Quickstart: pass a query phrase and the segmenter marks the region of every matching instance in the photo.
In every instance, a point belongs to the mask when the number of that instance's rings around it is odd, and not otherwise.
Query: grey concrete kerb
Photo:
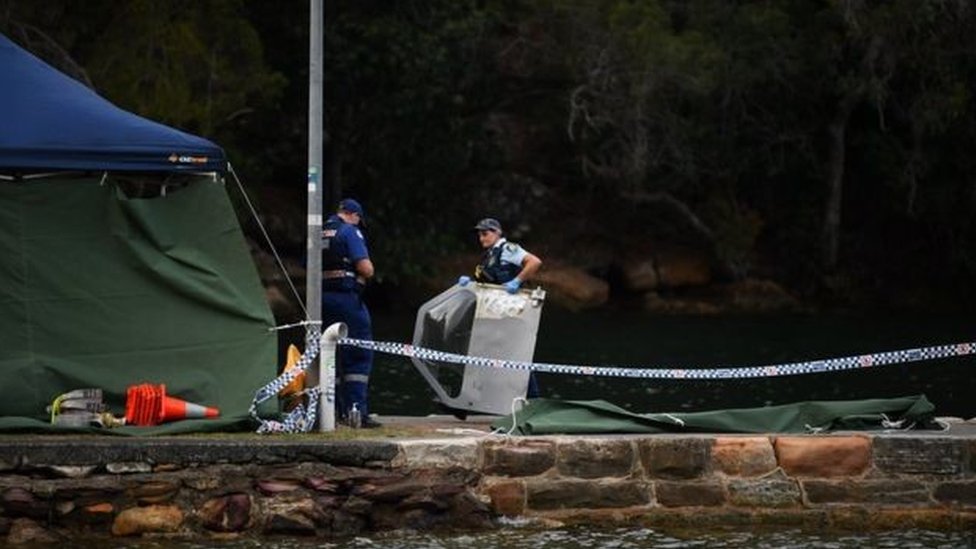
[[[384,440],[325,441],[312,439],[298,440],[284,440],[269,438],[250,438],[241,440],[169,438],[25,437],[0,438],[0,471],[26,466],[57,465],[83,466],[116,463],[134,463],[191,465],[220,463],[233,464],[269,464],[311,461],[329,463],[335,465],[362,466],[370,463],[391,461],[401,452],[396,443]]]

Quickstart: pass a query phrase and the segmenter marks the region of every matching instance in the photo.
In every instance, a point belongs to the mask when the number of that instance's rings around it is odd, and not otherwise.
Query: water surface
[[[756,531],[668,532],[638,527],[628,527],[608,529],[586,528],[566,528],[542,530],[511,525],[506,528],[487,533],[444,535],[398,532],[382,535],[329,541],[320,539],[296,538],[249,539],[223,542],[120,541],[78,545],[82,549],[128,548],[139,549],[193,549],[214,547],[228,549],[303,549],[318,548],[341,549],[675,549],[698,548],[721,549],[775,549],[784,548],[809,549],[959,549],[976,547],[976,538],[973,533],[920,530],[906,530],[875,533],[815,533],[792,529]]]
[[[551,307],[542,313],[535,356],[537,362],[589,365],[696,368],[730,366],[756,366],[846,356],[976,340],[972,318],[946,315],[849,314],[738,316],[666,316],[643,313],[606,311],[573,313]],[[539,373],[543,396],[567,399],[605,399],[637,413],[705,410],[738,407],[753,407],[809,400],[835,400],[896,397],[924,393],[935,404],[938,416],[976,417],[976,360],[972,356],[832,373],[748,380],[684,380],[674,381],[603,378]],[[432,400],[433,393],[408,359],[377,353],[371,384],[371,410],[386,415],[424,415],[441,412]],[[377,340],[411,342],[414,315],[377,315],[373,316]]]

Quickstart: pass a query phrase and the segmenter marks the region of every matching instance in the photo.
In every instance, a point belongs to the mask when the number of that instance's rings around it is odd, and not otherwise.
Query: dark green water
[[[762,365],[865,354],[934,345],[976,341],[973,318],[959,316],[931,315],[804,315],[696,317],[650,315],[645,313],[609,311],[574,313],[551,308],[543,312],[535,355],[536,362],[588,365],[683,368]],[[925,393],[935,405],[937,416],[976,417],[976,357],[955,358],[842,372],[750,380],[671,381],[585,377],[555,374],[539,374],[543,397],[571,399],[605,399],[637,413],[700,410],[771,405],[808,400],[833,400],[892,397]],[[433,393],[407,358],[377,354],[371,384],[371,410],[381,415],[424,415],[441,412],[431,400]],[[374,315],[375,339],[410,343],[415,319],[412,315],[394,316]]]
[[[88,547],[102,549],[109,548],[157,549],[168,548],[191,549],[217,547],[227,549],[251,549],[255,548],[288,549],[326,548],[339,549],[674,549],[697,548],[722,549],[776,549],[780,548],[821,549],[959,549],[976,547],[976,535],[971,533],[911,530],[877,533],[831,534],[791,530],[696,532],[671,533],[638,527],[606,529],[562,529],[540,530],[514,524],[494,532],[445,536],[404,532],[398,532],[380,536],[329,541],[320,539],[286,538],[263,540],[240,540],[228,542],[120,541],[95,545],[79,545],[80,549]]]

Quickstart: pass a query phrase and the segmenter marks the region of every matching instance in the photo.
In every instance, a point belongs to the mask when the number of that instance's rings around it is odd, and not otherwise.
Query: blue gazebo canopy
[[[226,162],[223,150],[212,142],[122,110],[77,81],[55,69],[0,34],[0,169],[7,171],[48,171],[71,170],[177,172],[225,171]]]

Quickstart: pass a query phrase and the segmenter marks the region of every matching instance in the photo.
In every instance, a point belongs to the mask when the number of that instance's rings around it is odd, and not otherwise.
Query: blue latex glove
[[[513,294],[517,293],[522,283],[522,281],[517,278],[514,278],[508,282],[504,284],[505,289],[509,294]]]
[[[457,284],[462,287],[463,287],[470,283],[472,279],[468,276],[461,275],[458,279]]]

